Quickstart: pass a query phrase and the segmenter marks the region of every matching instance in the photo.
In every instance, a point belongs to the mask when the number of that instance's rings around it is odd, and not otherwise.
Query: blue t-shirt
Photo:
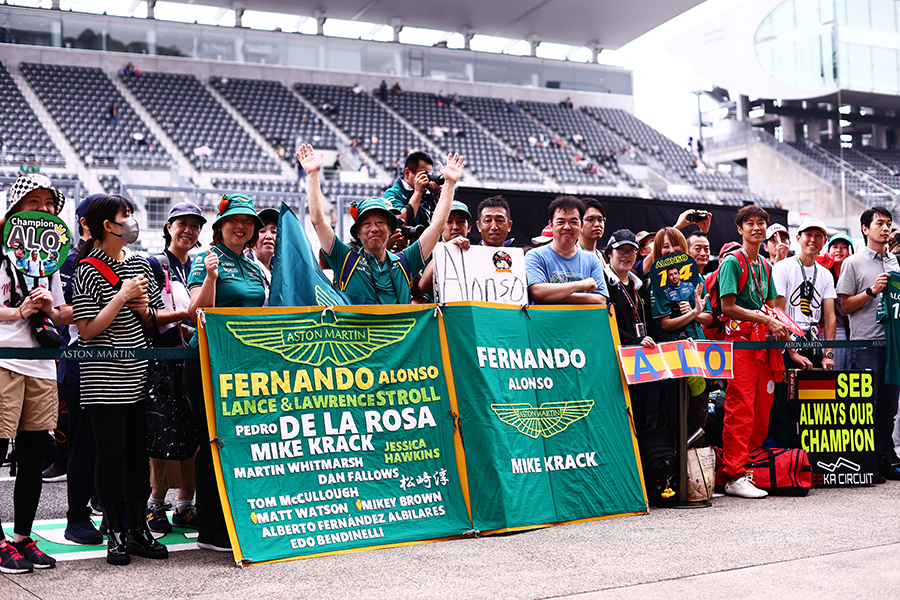
[[[528,285],[543,283],[564,283],[582,280],[593,277],[598,287],[593,293],[609,297],[602,266],[599,260],[594,254],[578,249],[574,256],[565,258],[552,249],[549,244],[529,251],[525,256],[526,277]]]

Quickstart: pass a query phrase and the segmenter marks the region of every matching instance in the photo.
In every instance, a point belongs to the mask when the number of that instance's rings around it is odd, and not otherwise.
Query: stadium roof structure
[[[326,3],[321,0],[257,0],[238,2],[231,0],[172,0],[186,4],[201,4],[226,9],[247,9],[286,14],[306,15],[321,14],[326,17],[344,20],[389,24],[398,19],[402,25],[442,31],[478,34],[516,39],[536,39],[543,42],[616,49],[699,4],[703,0],[632,0],[625,2],[618,0],[461,0],[442,2],[427,2],[420,0],[330,0]]]

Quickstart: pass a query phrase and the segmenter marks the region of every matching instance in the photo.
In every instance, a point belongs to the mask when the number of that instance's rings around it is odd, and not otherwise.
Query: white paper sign
[[[438,243],[433,253],[434,267],[434,286],[436,303],[444,303],[458,301],[479,301],[527,305],[528,298],[523,249],[508,247],[499,248],[473,245],[467,250],[463,251],[453,244]]]

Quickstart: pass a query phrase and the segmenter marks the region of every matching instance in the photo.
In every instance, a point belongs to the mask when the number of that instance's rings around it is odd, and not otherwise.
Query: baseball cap
[[[468,208],[466,204],[460,201],[454,200],[451,206],[451,213],[455,211],[465,212],[467,219],[471,219],[471,215]]]
[[[542,231],[540,235],[530,239],[535,245],[540,245],[548,243],[553,240],[553,236],[552,229],[549,223]]]
[[[829,247],[837,241],[843,241],[848,244],[849,248],[853,251],[854,247],[853,241],[851,237],[846,234],[840,233],[835,233],[828,241],[827,247]]]
[[[635,236],[635,240],[639,246],[642,245],[644,240],[649,236],[654,236],[656,232],[645,231],[643,230],[638,232]]]
[[[741,248],[741,244],[735,241],[725,242],[721,248],[718,254],[718,258],[720,261],[728,254]]]
[[[826,238],[828,234],[826,226],[823,221],[817,218],[811,217],[806,219],[801,223],[797,233],[801,233],[807,230],[812,229],[817,229],[821,231]]]
[[[631,245],[639,249],[635,234],[628,229],[620,229],[613,233],[610,238],[607,245],[612,248],[617,248],[623,245]]]
[[[105,196],[107,194],[101,194],[92,194],[83,199],[77,206],[75,210],[76,219],[80,222],[80,219],[84,218],[93,200],[97,198]]]
[[[201,222],[201,225],[206,223],[206,220],[203,216],[201,209],[195,204],[188,201],[175,204],[170,211],[168,217],[167,221],[170,222],[174,219],[183,216],[191,216],[199,218]]]
[[[781,232],[785,232],[785,234],[789,234],[788,233],[787,229],[782,225],[778,223],[774,223],[767,228],[766,233],[766,240],[771,239],[776,233]]]
[[[259,210],[257,214],[260,219],[264,224],[268,222],[274,222],[277,226],[280,216],[280,211],[277,209],[272,207],[268,207]]]

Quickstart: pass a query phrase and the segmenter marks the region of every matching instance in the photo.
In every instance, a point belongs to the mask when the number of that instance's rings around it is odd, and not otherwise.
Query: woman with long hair
[[[147,360],[118,360],[114,361],[87,361],[81,364],[81,404],[92,421],[97,451],[95,474],[96,491],[108,525],[107,563],[115,565],[128,565],[132,554],[160,560],[168,557],[167,548],[156,541],[145,523],[145,500],[149,476],[149,465],[146,446],[146,423],[144,388],[148,365]],[[147,346],[144,331],[152,322],[152,313],[163,308],[159,291],[146,260],[128,250],[125,245],[136,241],[139,231],[131,201],[117,194],[95,198],[88,209],[85,219],[91,235],[76,257],[73,304],[74,318],[84,347],[143,348]],[[125,511],[131,525],[130,536],[125,527]]]

